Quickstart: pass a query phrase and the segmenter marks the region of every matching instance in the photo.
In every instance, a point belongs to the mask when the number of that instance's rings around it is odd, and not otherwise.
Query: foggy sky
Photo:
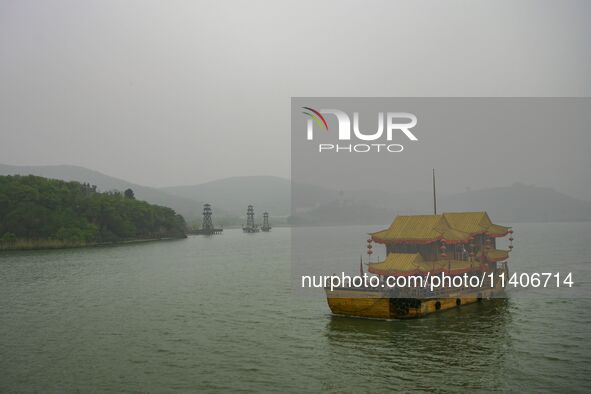
[[[23,165],[68,164],[80,165],[141,184],[159,186],[195,183],[235,175],[271,175],[290,177],[290,96],[588,96],[591,92],[591,49],[590,4],[585,1],[260,1],[46,1],[0,0],[0,163]],[[533,167],[531,174],[538,184],[563,188],[571,194],[591,200],[591,187],[587,178],[574,175],[557,186],[554,177],[545,178]],[[588,134],[569,142],[578,155],[560,157],[568,166],[581,161],[591,138]]]

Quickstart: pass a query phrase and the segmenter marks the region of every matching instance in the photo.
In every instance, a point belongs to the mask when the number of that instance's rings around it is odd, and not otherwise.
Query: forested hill
[[[0,249],[76,246],[144,239],[176,238],[185,236],[186,225],[184,219],[172,209],[136,200],[131,189],[121,192],[98,193],[95,187],[77,182],[68,182],[34,176],[20,176],[0,176]]]

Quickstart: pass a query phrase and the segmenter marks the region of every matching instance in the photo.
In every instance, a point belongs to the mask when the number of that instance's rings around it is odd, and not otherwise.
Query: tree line
[[[60,241],[65,244],[79,245],[117,242],[131,240],[185,237],[186,229],[185,220],[172,209],[136,200],[132,190],[103,192],[98,192],[96,186],[86,183],[68,182],[29,175],[30,176],[0,176],[0,244],[5,246],[24,240],[49,240]]]

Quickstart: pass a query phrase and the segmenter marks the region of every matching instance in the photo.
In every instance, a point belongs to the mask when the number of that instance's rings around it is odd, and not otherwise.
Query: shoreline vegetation
[[[151,204],[135,199],[133,190],[98,192],[96,186],[85,183],[63,181],[35,176],[17,176],[0,176],[0,251],[75,248],[186,238],[187,227],[183,217],[170,208]]]
[[[17,240],[13,242],[6,242],[0,241],[0,252],[13,251],[51,250],[54,249],[68,249],[97,247],[110,246],[152,242],[177,240],[187,238],[187,236],[182,237],[149,238],[141,239],[133,239],[117,241],[97,243],[91,243],[72,241],[68,241],[53,239],[30,240],[24,239]]]

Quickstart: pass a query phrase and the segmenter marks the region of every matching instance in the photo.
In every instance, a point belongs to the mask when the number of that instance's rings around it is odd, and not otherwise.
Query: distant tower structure
[[[222,233],[223,229],[214,227],[212,219],[212,213],[211,204],[207,203],[203,205],[203,216],[201,229],[197,230],[191,233],[202,235],[206,235],[217,234]]]
[[[263,215],[263,224],[261,228],[261,230],[265,232],[269,232],[271,228],[271,227],[269,224],[269,214],[268,212],[264,212]]]
[[[254,207],[251,205],[250,204],[247,208],[247,227],[254,227]]]
[[[243,227],[243,231],[248,233],[252,233],[260,231],[257,225],[255,225],[254,218],[254,209],[253,205],[248,205],[247,210],[247,221],[246,226]]]
[[[211,205],[207,203],[203,205],[203,211],[202,230],[205,231],[209,231],[213,230],[212,215]]]

